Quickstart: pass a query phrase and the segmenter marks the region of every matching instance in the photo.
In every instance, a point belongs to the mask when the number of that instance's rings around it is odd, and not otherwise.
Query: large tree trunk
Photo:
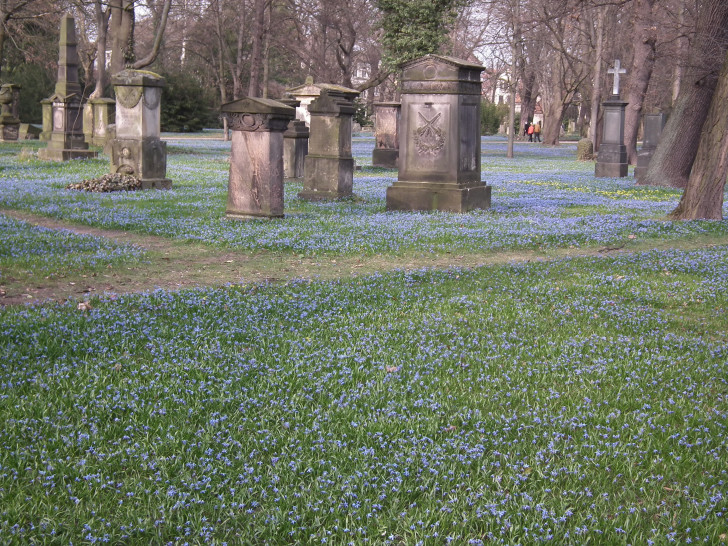
[[[251,97],[257,97],[261,96],[260,86],[261,80],[261,73],[263,66],[263,55],[265,27],[265,16],[266,0],[254,0],[254,15],[250,72],[249,88],[248,95]]]
[[[655,61],[656,27],[653,15],[653,7],[656,0],[635,0],[633,5],[634,11],[634,21],[633,25],[634,37],[634,57],[631,70],[629,91],[627,99],[628,103],[625,114],[624,143],[627,149],[629,163],[635,166],[637,158],[637,137],[641,119],[642,108]]]
[[[726,57],[702,132],[696,158],[684,193],[678,206],[670,216],[675,219],[709,219],[722,220],[724,189],[728,172],[728,107],[728,55]]]
[[[561,126],[565,109],[564,104],[558,100],[548,102],[544,101],[544,122],[541,135],[542,139],[544,145],[559,145]]]
[[[96,59],[96,79],[95,88],[90,97],[94,99],[103,97],[105,88],[107,83],[106,58],[107,31],[109,20],[109,10],[104,10],[101,0],[95,0],[94,5],[97,30]]]
[[[109,8],[111,11],[111,15],[108,32],[111,43],[111,50],[110,73],[115,74],[121,71],[135,60],[134,51],[133,36],[134,24],[134,0],[109,0]]]
[[[678,99],[662,133],[659,143],[646,172],[640,179],[639,185],[665,186],[685,188],[687,184],[693,162],[697,152],[701,131],[709,110],[728,43],[728,4],[723,0],[706,0],[699,14],[696,35],[690,57],[690,73],[683,81]]]
[[[595,152],[597,149],[597,123],[601,98],[602,68],[603,61],[604,23],[606,7],[597,7],[596,49],[595,53],[591,103],[588,138],[593,142]]]

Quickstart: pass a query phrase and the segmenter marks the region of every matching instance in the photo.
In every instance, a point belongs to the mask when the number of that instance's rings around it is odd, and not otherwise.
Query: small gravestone
[[[44,128],[49,114],[52,127],[47,147],[38,151],[39,159],[57,161],[64,161],[72,159],[92,158],[97,156],[97,152],[89,150],[84,138],[82,126],[82,90],[78,77],[78,60],[74,18],[66,13],[61,20],[59,47],[58,75],[54,94],[47,99],[50,103],[50,112],[44,107]]]
[[[626,177],[628,173],[627,152],[624,140],[625,107],[628,103],[620,100],[619,89],[620,75],[627,72],[620,67],[620,61],[616,59],[614,68],[607,72],[614,75],[614,83],[611,97],[603,103],[604,113],[602,140],[599,148],[595,170],[595,177]]]
[[[21,123],[19,127],[19,131],[18,140],[38,140],[41,132],[41,129],[33,125],[25,123]]]
[[[39,141],[49,141],[53,130],[53,108],[52,110],[53,101],[47,98],[40,101],[42,109],[42,130],[39,136]]]
[[[586,161],[594,159],[594,149],[593,144],[591,140],[587,138],[583,138],[577,142],[577,159],[581,161]]]
[[[111,80],[116,96],[116,111],[115,138],[108,142],[111,159],[111,173],[131,174],[141,180],[142,189],[169,189],[172,185],[172,181],[166,178],[166,143],[160,139],[160,117],[162,89],[165,83],[164,78],[151,72],[126,69],[112,76]]]
[[[374,116],[375,140],[375,147],[372,154],[372,165],[380,167],[397,168],[399,155],[399,130],[401,105],[397,102],[379,102],[373,104]]]
[[[437,55],[428,55],[404,64],[402,76],[401,123],[399,137],[399,174],[397,182],[386,190],[386,210],[437,210],[455,212],[464,212],[478,208],[484,209],[490,206],[491,188],[481,181],[480,147],[480,123],[481,73],[484,67],[463,60]]]
[[[639,184],[639,179],[646,173],[651,159],[654,154],[666,121],[665,115],[661,113],[656,114],[647,114],[643,116],[643,144],[637,156],[637,163],[634,172],[635,179]]]
[[[230,168],[226,217],[234,219],[269,218],[282,217],[284,192],[283,187],[283,134],[289,123],[295,116],[295,109],[280,102],[268,99],[248,97],[224,104],[221,109],[232,132]]]
[[[88,100],[84,108],[84,113],[83,122],[85,139],[88,144],[95,146],[104,146],[111,137],[109,127],[114,121],[114,112],[115,102],[113,99],[100,97]]]
[[[0,141],[17,141],[19,138],[19,131],[20,121],[17,116],[19,96],[19,86],[15,84],[3,84],[0,88]]]
[[[354,161],[351,153],[352,137],[352,121],[355,110],[352,93],[326,88],[320,94],[308,107],[311,118],[309,153],[305,158],[303,191],[298,194],[300,198],[308,200],[337,199],[353,195],[353,179]]]
[[[283,153],[284,167],[284,179],[291,180],[299,180],[303,179],[305,158],[308,153],[308,148],[310,131],[305,122],[299,119],[295,119],[290,121],[286,130],[283,135],[284,139],[284,149]],[[282,98],[280,102],[295,109],[300,105],[300,101],[294,98]]]

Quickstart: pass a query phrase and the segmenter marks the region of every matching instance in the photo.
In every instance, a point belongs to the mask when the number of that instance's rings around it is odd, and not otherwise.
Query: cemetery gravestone
[[[303,85],[287,90],[287,94],[290,95],[301,103],[296,108],[296,118],[305,122],[310,128],[311,122],[311,118],[309,110],[310,105],[320,94],[323,89],[337,91],[346,95],[352,100],[359,96],[359,92],[357,90],[333,84],[323,83],[314,83],[312,77],[308,76],[305,83]]]
[[[660,113],[658,114],[647,114],[643,116],[643,144],[637,156],[637,164],[634,171],[635,178],[638,184],[640,178],[646,173],[651,159],[659,142],[660,136],[666,122],[666,118],[664,114]]]
[[[172,181],[166,178],[166,143],[160,139],[160,117],[162,89],[165,83],[164,78],[151,72],[126,69],[112,76],[111,80],[116,96],[116,134],[114,139],[109,141],[112,173],[129,174],[141,180],[142,189],[169,189],[172,185]]]
[[[0,88],[0,141],[15,141],[19,139],[19,133],[20,121],[17,116],[19,97],[19,86],[15,84],[3,84]]]
[[[399,129],[401,104],[396,102],[378,102],[373,105],[374,109],[375,145],[372,155],[372,164],[375,166],[391,168],[397,168],[399,155]]]
[[[224,104],[222,110],[232,131],[231,157],[226,216],[233,219],[268,218],[283,217],[283,162],[284,132],[295,115],[295,109],[280,102],[268,99],[248,97]]]
[[[620,68],[620,62],[616,59],[614,68],[607,71],[614,76],[614,81],[612,94],[610,98],[602,104],[604,111],[604,115],[602,139],[598,152],[595,173],[595,177],[626,177],[628,173],[627,152],[624,142],[624,131],[625,109],[628,103],[621,100],[619,94],[619,87],[620,75],[626,73],[626,70]]]
[[[111,137],[109,129],[109,125],[113,124],[115,100],[101,97],[88,100],[84,108],[84,116],[83,121],[85,138],[87,143],[94,146],[104,146]]]
[[[458,59],[437,55],[428,55],[404,64],[402,76],[401,128],[399,136],[399,174],[397,182],[387,189],[386,210],[437,210],[455,212],[464,212],[478,208],[490,208],[491,188],[481,181],[480,160],[480,107],[482,66]]]
[[[284,179],[295,180],[302,179],[304,175],[304,166],[305,158],[308,153],[308,148],[310,131],[305,122],[299,119],[295,119],[290,121],[286,130],[283,135],[284,139],[284,149],[283,153],[284,169]],[[280,102],[295,109],[300,105],[300,101],[294,98],[282,98]]]
[[[39,136],[39,140],[44,141],[49,141],[53,130],[53,118],[52,107],[53,101],[47,98],[40,101],[42,109],[42,130]]]
[[[41,159],[57,161],[64,161],[72,159],[97,157],[97,152],[89,150],[84,138],[82,127],[82,90],[78,78],[78,60],[74,18],[66,13],[62,18],[60,31],[58,75],[54,93],[44,105],[44,130],[48,121],[52,128],[50,133],[47,147],[39,150],[38,155]]]
[[[331,89],[322,89],[320,96],[308,106],[311,117],[309,152],[305,159],[303,191],[298,194],[300,198],[308,200],[337,199],[353,195],[353,179],[354,161],[351,153],[352,137],[352,123],[354,112],[353,97],[351,93],[329,88]]]

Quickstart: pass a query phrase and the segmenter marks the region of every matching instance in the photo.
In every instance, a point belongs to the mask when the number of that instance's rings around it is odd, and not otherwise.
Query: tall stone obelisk
[[[89,150],[83,132],[83,94],[78,78],[78,58],[74,19],[70,14],[66,14],[62,17],[60,30],[58,74],[54,94],[46,100],[52,104],[52,131],[47,148],[38,150],[39,159],[58,161],[64,161],[72,159],[97,157],[97,152]]]

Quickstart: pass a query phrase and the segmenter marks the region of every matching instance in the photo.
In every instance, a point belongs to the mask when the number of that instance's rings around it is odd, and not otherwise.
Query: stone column
[[[96,98],[88,100],[84,108],[84,116],[83,121],[85,138],[87,143],[94,146],[104,146],[110,137],[108,126],[113,123],[115,100],[108,98]]]
[[[295,109],[279,102],[269,99],[248,97],[224,104],[221,109],[232,131],[230,169],[226,217],[236,219],[268,218],[283,217],[283,202],[284,198],[283,183],[283,134],[289,123],[295,116]]]
[[[644,175],[648,168],[651,159],[659,142],[660,136],[666,122],[666,116],[661,113],[657,114],[645,114],[643,117],[643,144],[637,156],[637,164],[634,170],[635,181],[639,184],[639,179]]]
[[[42,108],[42,130],[39,136],[39,140],[44,141],[49,141],[53,128],[52,100],[47,98],[40,101]]]
[[[82,90],[78,78],[78,60],[74,18],[67,13],[62,17],[60,30],[58,75],[54,93],[48,100],[51,104],[50,113],[52,128],[47,148],[38,150],[38,157],[46,160],[61,161],[82,158],[92,158],[97,156],[97,152],[89,150],[84,138],[82,124]],[[46,127],[46,119],[48,115],[44,103],[44,131]]]
[[[377,102],[373,104],[374,112],[375,148],[372,154],[372,165],[380,167],[397,168],[399,155],[399,132],[401,105],[396,102]]]
[[[491,188],[481,181],[480,158],[480,118],[481,74],[483,67],[466,61],[438,55],[428,55],[405,64],[403,68],[401,119],[399,138],[399,174],[397,182],[387,189],[386,206],[388,211],[399,210],[437,210],[453,212],[465,212],[473,209],[490,207]]]
[[[163,77],[148,71],[124,70],[112,76],[111,80],[116,96],[116,137],[108,143],[111,157],[111,172],[129,174],[141,179],[142,189],[169,189],[172,185],[172,181],[166,178],[166,143],[160,139],[160,112],[162,88],[166,84]]]
[[[284,179],[293,180],[303,179],[304,173],[304,164],[305,158],[308,153],[309,136],[310,132],[304,120],[293,119],[288,125],[287,130],[283,133],[284,141],[284,150],[283,154],[284,166]],[[300,101],[294,98],[282,98],[280,102],[295,109],[300,105]]]
[[[628,103],[620,100],[619,95],[613,95],[601,105],[604,109],[603,132],[602,140],[598,151],[597,162],[595,166],[595,177],[626,177],[628,173],[627,151],[624,142],[624,130],[625,110]]]
[[[18,86],[14,84],[3,84],[0,88],[0,141],[17,141],[19,137],[19,131],[20,121],[13,112],[14,106],[17,113],[18,94],[17,91]]]
[[[353,177],[354,161],[351,153],[352,137],[352,122],[355,109],[353,103],[354,94],[334,89],[322,89],[320,96],[310,104],[309,109],[311,116],[311,135],[309,145],[309,154],[305,157],[303,191],[298,194],[301,199],[311,200],[337,199],[353,195]]]

